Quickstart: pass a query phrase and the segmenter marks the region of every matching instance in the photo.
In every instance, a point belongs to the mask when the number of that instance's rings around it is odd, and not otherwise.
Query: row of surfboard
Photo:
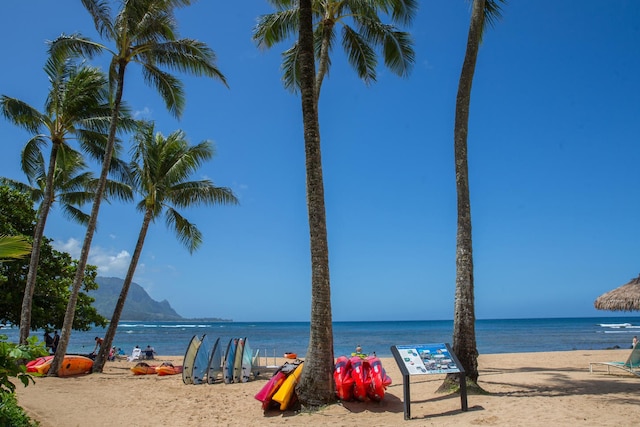
[[[193,336],[186,350],[183,362],[182,378],[185,384],[201,384],[205,383],[212,384],[221,379],[225,383],[234,383],[247,382],[253,374],[252,370],[258,355],[258,350],[254,355],[247,338],[231,338],[225,348],[219,337],[211,346],[206,333],[201,337]]]

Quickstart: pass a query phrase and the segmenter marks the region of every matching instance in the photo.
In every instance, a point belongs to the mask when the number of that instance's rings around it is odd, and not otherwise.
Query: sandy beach
[[[180,375],[160,377],[155,375],[135,376],[128,369],[136,363],[124,361],[109,362],[103,373],[71,378],[36,378],[36,383],[25,388],[19,385],[16,392],[19,404],[44,427],[129,426],[244,426],[267,425],[312,426],[395,426],[404,424],[426,426],[490,425],[505,426],[553,426],[576,425],[603,426],[636,426],[640,415],[640,378],[616,369],[609,376],[603,366],[589,373],[589,361],[625,361],[631,350],[611,350],[481,355],[479,359],[480,384],[489,394],[468,396],[468,411],[462,412],[459,395],[445,395],[434,393],[442,381],[443,375],[410,376],[411,400],[411,420],[404,420],[402,376],[393,358],[382,358],[383,365],[393,380],[382,402],[347,402],[335,404],[312,413],[302,413],[273,411],[263,412],[260,403],[253,397],[263,386],[270,375],[240,384],[184,385]],[[161,357],[153,363],[165,361],[181,364],[181,357]]]

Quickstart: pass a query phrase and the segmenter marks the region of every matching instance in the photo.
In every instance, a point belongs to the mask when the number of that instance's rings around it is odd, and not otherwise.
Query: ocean
[[[515,319],[476,320],[476,337],[479,354],[582,350],[592,350],[612,348],[630,348],[633,337],[640,334],[640,317],[623,317]],[[224,346],[230,339],[247,337],[253,350],[259,350],[261,356],[280,357],[286,352],[296,353],[300,357],[304,357],[308,347],[309,322],[204,322],[184,320],[179,322],[130,322],[124,321],[119,324],[114,344],[130,354],[133,347],[137,345],[143,348],[151,344],[159,355],[174,356],[183,355],[192,336],[206,334],[211,342],[219,337]],[[375,352],[379,357],[391,357],[390,346],[397,345],[441,343],[452,343],[453,323],[450,319],[425,321],[335,322],[333,326],[335,356],[352,353],[359,344],[365,353]],[[96,336],[104,337],[104,328],[95,328],[89,331],[73,331],[67,353],[88,353],[93,350]],[[18,328],[5,326],[0,333],[8,336],[8,341],[17,342]],[[42,338],[43,331],[31,332]]]

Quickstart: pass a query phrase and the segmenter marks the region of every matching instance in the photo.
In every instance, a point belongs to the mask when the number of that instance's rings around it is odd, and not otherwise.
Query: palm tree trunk
[[[19,337],[19,344],[26,344],[31,328],[31,315],[33,296],[36,287],[37,275],[40,254],[45,227],[48,216],[53,199],[54,187],[54,178],[57,158],[57,154],[59,150],[60,142],[54,140],[52,143],[44,193],[34,233],[31,255],[21,310]]]
[[[318,69],[315,82],[316,110],[318,105],[322,82],[328,70],[329,62],[329,43],[334,24],[331,20],[325,19],[323,27],[323,33],[319,59]]]
[[[118,299],[113,312],[108,329],[93,366],[92,372],[102,372],[114,339],[118,325],[135,272],[144,244],[146,236],[153,214],[151,209],[147,209],[144,216],[143,221],[135,249]]]
[[[478,373],[477,359],[478,353],[476,344],[475,327],[474,290],[473,269],[471,216],[467,145],[469,110],[472,85],[484,18],[485,0],[474,0],[469,31],[466,51],[460,77],[456,105],[454,136],[454,148],[458,212],[457,229],[456,268],[456,289],[454,313],[453,349],[465,370],[467,377],[477,383]]]
[[[117,85],[108,138],[102,165],[101,172],[96,191],[83,245],[78,262],[75,276],[61,331],[59,344],[57,349],[49,371],[48,376],[56,376],[64,358],[68,345],[73,324],[79,291],[83,283],[85,271],[92,240],[97,224],[97,219],[101,202],[106,185],[110,164],[114,149],[116,132],[120,106],[123,92],[126,63],[118,65]]]
[[[308,210],[310,233],[312,279],[312,292],[309,347],[300,381],[297,387],[297,394],[301,404],[307,407],[317,407],[335,400],[333,376],[334,359],[333,354],[333,342],[327,234],[320,143],[320,136],[317,106],[317,99],[314,84],[315,67],[314,59],[311,0],[300,0],[300,48],[301,90],[306,162]]]

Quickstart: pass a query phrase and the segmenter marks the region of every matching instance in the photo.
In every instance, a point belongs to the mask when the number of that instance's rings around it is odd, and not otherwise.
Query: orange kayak
[[[163,365],[156,367],[156,371],[159,376],[172,375],[182,373],[183,369],[182,365],[177,366],[169,365]]]
[[[58,377],[65,377],[83,374],[90,373],[93,366],[93,360],[84,356],[76,355],[65,355],[63,362],[58,372]],[[43,375],[47,374],[50,368],[53,358],[51,358],[43,363],[32,367],[37,372]]]
[[[156,366],[151,366],[144,362],[139,362],[141,363],[138,363],[134,366],[130,368],[134,375],[141,375],[156,374]]]

